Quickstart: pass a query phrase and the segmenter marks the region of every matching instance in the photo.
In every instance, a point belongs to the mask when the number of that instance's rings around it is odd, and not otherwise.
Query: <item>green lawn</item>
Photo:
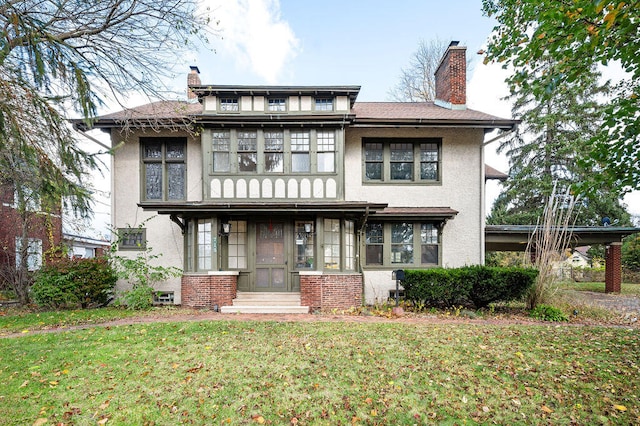
[[[565,289],[581,291],[588,291],[604,293],[605,291],[605,283],[601,282],[564,282],[560,284],[560,288]],[[635,295],[640,296],[640,284],[635,284],[621,283],[621,290],[620,294],[627,295]]]
[[[0,423],[20,425],[42,424],[107,425],[244,424],[473,424],[478,423],[517,424],[640,424],[640,337],[638,329],[555,325],[543,326],[444,324],[381,322],[249,322],[220,320],[203,322],[146,324],[92,328],[59,333],[25,334],[21,337],[0,339]]]

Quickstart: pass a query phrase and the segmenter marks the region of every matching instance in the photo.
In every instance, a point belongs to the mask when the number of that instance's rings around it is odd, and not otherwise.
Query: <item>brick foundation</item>
[[[605,293],[620,293],[621,289],[622,274],[621,257],[621,253],[622,243],[618,242],[609,244],[606,249],[605,260],[606,265],[605,270]]]
[[[237,293],[237,282],[238,274],[234,272],[225,272],[203,275],[183,275],[181,282],[181,298],[183,306],[195,308],[204,308],[213,309],[216,304],[218,307],[225,306],[230,306]]]
[[[300,273],[301,305],[310,307],[310,311],[332,309],[348,309],[354,307],[362,306],[363,278],[361,274],[323,274],[319,272],[314,272],[304,273]]]

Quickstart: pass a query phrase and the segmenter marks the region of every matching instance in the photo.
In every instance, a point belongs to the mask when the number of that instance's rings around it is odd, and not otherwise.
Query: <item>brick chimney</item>
[[[442,107],[450,109],[462,110],[466,109],[466,46],[458,46],[459,41],[452,41],[445,52],[435,73],[435,83],[436,89],[435,104]]]
[[[187,77],[187,96],[188,100],[196,100],[197,96],[190,88],[190,86],[197,86],[201,85],[200,74],[199,70],[197,66],[190,66],[190,72]]]

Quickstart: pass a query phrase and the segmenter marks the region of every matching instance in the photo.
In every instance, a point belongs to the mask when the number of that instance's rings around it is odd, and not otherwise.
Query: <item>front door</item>
[[[254,285],[255,291],[287,291],[287,269],[285,239],[285,227],[283,222],[258,222],[256,225],[256,279]]]

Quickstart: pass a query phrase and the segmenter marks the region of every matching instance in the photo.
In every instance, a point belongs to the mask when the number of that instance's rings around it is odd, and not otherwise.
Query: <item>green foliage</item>
[[[474,266],[462,268],[466,276],[464,278],[472,283],[471,289],[468,296],[476,308],[486,307],[491,303],[500,301],[505,302],[521,299],[525,295],[535,282],[538,273],[537,269],[529,268],[513,267],[507,268]]]
[[[477,308],[485,307],[493,302],[506,302],[522,298],[535,282],[537,270],[529,268],[508,268],[477,266],[471,266],[462,268],[450,269],[437,268],[426,270],[405,270],[405,280],[402,284],[405,290],[405,298],[415,305],[426,306],[457,306],[471,303]]]
[[[625,239],[622,248],[622,263],[624,267],[632,271],[640,271],[640,234],[636,234]]]
[[[117,277],[107,258],[101,257],[88,259],[73,259],[63,258],[44,266],[35,276],[35,281],[31,289],[33,301],[40,306],[55,309],[66,308],[85,307],[105,304],[112,295]]]
[[[537,319],[545,321],[556,322],[561,322],[568,321],[568,317],[559,309],[552,306],[547,305],[543,304],[538,304],[535,308],[531,310],[530,316]]]
[[[640,10],[636,2],[613,2],[606,0],[578,0],[560,3],[554,0],[525,1],[515,0],[483,0],[483,13],[497,20],[498,24],[488,43],[486,62],[495,61],[514,68],[514,73],[508,81],[512,87],[520,87],[533,95],[541,105],[563,94],[563,90],[582,80],[587,72],[597,66],[619,63],[626,72],[615,86],[602,113],[602,129],[589,137],[592,143],[585,146],[588,151],[576,159],[584,169],[597,171],[582,185],[591,189],[591,193],[603,193],[600,188],[615,188],[617,193],[640,187],[640,170],[637,166],[640,150],[640,122],[637,118],[637,112],[640,108],[640,58],[637,54],[640,49],[640,39],[637,35]],[[539,72],[544,64],[555,64],[544,72]]]
[[[153,304],[153,284],[167,280],[171,278],[180,276],[182,271],[175,267],[168,267],[161,265],[158,260],[162,254],[154,254],[152,248],[145,242],[144,246],[145,250],[136,253],[135,257],[114,255],[117,248],[120,236],[116,233],[118,240],[113,243],[111,259],[114,266],[120,279],[126,280],[132,285],[132,289],[124,292],[122,296],[124,301],[130,309],[148,309]]]
[[[122,297],[127,307],[132,310],[149,310],[153,305],[153,301],[154,289],[146,284],[141,283],[135,285],[132,289],[124,292],[123,293]]]
[[[460,269],[453,269],[436,268],[425,270],[405,270],[405,280],[401,283],[405,290],[405,299],[418,303],[422,303],[427,306],[451,306],[458,305],[464,302],[470,290],[471,283],[461,278],[463,277]]]

